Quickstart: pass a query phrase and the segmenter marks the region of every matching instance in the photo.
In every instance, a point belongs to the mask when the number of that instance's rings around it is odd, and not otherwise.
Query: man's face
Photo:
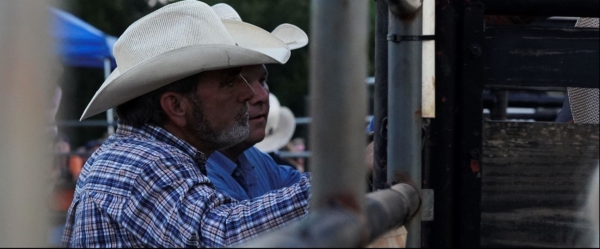
[[[198,140],[208,144],[215,149],[220,149],[228,147],[238,143],[242,141],[248,137],[248,101],[254,97],[253,91],[241,75],[242,67],[210,71],[201,77],[196,93],[191,99],[193,103],[193,113],[188,119],[193,126],[193,130]]]
[[[249,106],[248,110],[249,116],[249,137],[244,141],[248,144],[253,145],[263,140],[265,136],[265,130],[269,108],[269,89],[267,82],[268,73],[264,65],[257,65],[253,66],[249,66],[244,68],[241,75],[247,80],[254,92],[254,97],[249,102]]]

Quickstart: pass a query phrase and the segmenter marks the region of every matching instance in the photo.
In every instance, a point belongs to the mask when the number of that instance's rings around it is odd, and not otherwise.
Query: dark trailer
[[[423,122],[423,189],[430,189],[434,194],[433,220],[422,222],[421,247],[565,247],[576,246],[591,228],[584,225],[580,212],[583,194],[598,160],[598,124],[555,123],[556,113],[539,111],[544,109],[562,107],[562,101],[550,92],[566,92],[567,87],[598,88],[600,80],[598,68],[600,55],[598,28],[574,28],[575,22],[563,17],[599,17],[599,1],[593,0],[446,0],[436,1],[435,60],[436,84],[435,95],[436,117]],[[538,112],[528,115],[507,113],[507,107],[536,107]],[[515,119],[528,119],[536,122],[520,122]],[[502,19],[513,21],[505,23],[493,22]],[[376,113],[376,118],[381,121],[383,113]]]
[[[580,17],[599,17],[599,0],[376,0],[375,74],[374,93],[375,144],[373,188],[367,199],[379,201],[378,205],[366,205],[365,209],[358,209],[365,219],[362,223],[347,212],[357,196],[350,194],[344,203],[336,202],[336,191],[342,186],[353,188],[346,180],[348,169],[335,167],[335,158],[360,150],[345,151],[320,145],[336,135],[349,135],[331,129],[332,134],[322,133],[324,125],[340,127],[341,122],[323,117],[332,108],[326,105],[322,111],[311,101],[311,116],[316,114],[311,127],[311,153],[323,158],[311,158],[311,166],[318,170],[313,173],[318,201],[332,201],[328,209],[321,206],[302,223],[254,241],[250,246],[363,246],[394,226],[405,225],[408,231],[406,247],[579,247],[583,236],[592,230],[581,214],[582,198],[591,174],[598,163],[598,124],[555,123],[557,109],[562,108],[566,90],[572,87],[594,89],[599,87],[599,45],[598,28],[575,28],[573,21]],[[332,25],[313,25],[311,56],[320,56],[311,60],[311,98],[341,103],[337,112],[358,108],[344,101],[344,94],[354,93],[343,82],[363,81],[359,73],[350,78],[346,73],[358,73],[364,64],[353,66],[346,60],[338,66],[326,63],[330,57],[358,54],[352,35],[364,34],[348,28],[355,1],[312,0],[312,24],[326,20]],[[418,209],[414,211],[415,202],[408,201],[415,190],[406,187],[401,198],[383,195],[397,173],[410,177],[415,182],[419,198]],[[534,113],[516,113],[510,108],[535,108]],[[328,177],[322,174],[340,172],[343,177]],[[321,169],[323,162],[328,162],[329,171]],[[356,239],[369,235],[367,240]]]

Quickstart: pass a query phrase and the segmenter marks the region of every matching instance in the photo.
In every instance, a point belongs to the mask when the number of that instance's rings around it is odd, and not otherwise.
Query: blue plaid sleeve
[[[310,174],[304,174],[299,182],[289,187],[274,191],[254,199],[238,201],[216,190],[210,181],[202,172],[205,160],[196,150],[158,127],[148,127],[137,129],[123,125],[117,131],[117,136],[112,137],[88,159],[79,177],[73,201],[67,215],[67,219],[62,241],[62,247],[224,247],[243,242],[269,230],[280,227],[289,222],[303,217],[307,214],[310,195]]]
[[[309,179],[305,177],[298,184],[254,199],[239,202],[215,190],[208,182],[208,178],[201,176],[194,177],[195,172],[184,167],[174,170],[165,169],[176,166],[169,163],[160,162],[138,178],[132,199],[125,205],[122,220],[122,224],[137,237],[157,240],[150,243],[162,247],[222,247],[241,242],[254,237],[262,232],[279,227],[288,222],[304,216],[308,212],[309,188]],[[166,175],[162,172],[175,172],[182,175]]]

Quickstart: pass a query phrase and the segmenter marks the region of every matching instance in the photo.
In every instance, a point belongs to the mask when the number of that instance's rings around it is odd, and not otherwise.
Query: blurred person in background
[[[291,167],[281,165],[260,149],[271,147],[273,142],[281,144],[280,137],[273,139],[273,135],[277,129],[272,122],[289,122],[288,116],[284,117],[280,113],[281,106],[277,98],[269,92],[268,80],[268,71],[264,65],[257,65],[243,69],[242,76],[248,81],[254,92],[254,97],[248,102],[249,124],[249,135],[247,139],[233,146],[212,153],[207,162],[207,170],[208,176],[216,189],[228,194],[232,198],[239,200],[251,199],[265,194],[271,191],[291,186],[299,182],[302,175]],[[308,43],[308,36],[298,27],[289,24],[285,24],[271,32],[276,36],[280,35],[283,27],[287,36],[279,38],[291,44],[290,49],[295,49],[303,47]],[[241,16],[230,6],[222,3],[211,6],[222,19],[241,20]],[[288,142],[289,138],[282,140],[284,144]],[[292,131],[289,135],[293,134],[293,126]]]
[[[217,190],[207,176],[206,160],[214,152],[242,142],[249,137],[249,103],[254,97],[255,93],[243,74],[263,69],[263,64],[284,64],[291,54],[290,47],[281,37],[239,20],[223,18],[219,11],[199,1],[188,0],[169,4],[143,17],[128,27],[115,44],[114,51],[117,67],[100,87],[82,115],[82,120],[114,107],[118,118],[118,128],[86,162],[79,176],[74,198],[68,213],[62,243],[63,247],[223,247],[240,243],[305,216],[308,212],[310,190],[309,175],[301,175],[299,180],[291,186],[240,202]],[[261,83],[259,78],[251,80],[257,84]]]
[[[72,181],[76,182],[78,178],[85,163],[91,154],[95,152],[102,144],[104,141],[104,139],[96,139],[88,141],[84,146],[78,147],[76,151],[78,153],[69,157],[69,170]]]
[[[290,166],[301,172],[304,172],[303,168],[294,161],[289,158],[284,158],[280,156],[279,151],[291,151],[295,148],[289,144],[294,133],[296,125],[295,122],[295,117],[289,108],[281,105],[278,99],[275,95],[271,94],[269,98],[270,102],[269,114],[269,118],[264,129],[265,134],[263,140],[256,144],[256,148],[261,151],[268,154],[276,162],[280,165]]]
[[[306,151],[306,148],[305,143],[303,138],[294,138],[286,146],[289,151],[294,152],[298,152],[298,153]],[[306,171],[305,164],[305,159],[302,157],[291,157],[286,159],[300,172],[304,172]]]
[[[384,234],[374,241],[367,246],[367,248],[405,248],[406,244],[407,232],[405,226],[402,226],[391,230]],[[365,150],[366,154],[365,159],[365,163],[367,167],[367,192],[371,192],[373,188],[373,183],[374,163],[375,158],[374,151],[374,143],[375,121],[375,117],[372,117],[369,123],[366,127],[365,131],[368,137],[368,144]],[[383,128],[387,130],[387,125]],[[387,134],[385,131],[382,133]]]

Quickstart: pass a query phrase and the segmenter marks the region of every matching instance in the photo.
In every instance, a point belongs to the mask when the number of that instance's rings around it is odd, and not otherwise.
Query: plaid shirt
[[[242,242],[255,237],[260,233],[279,227],[293,220],[299,219],[307,214],[310,190],[309,175],[302,175],[300,182],[289,187],[270,192],[258,198],[242,201],[237,201],[215,190],[205,173],[205,156],[189,144],[157,126],[146,126],[138,128],[119,123],[118,130],[87,161],[79,177],[73,201],[68,211],[66,227],[62,239],[62,247],[223,247]]]

